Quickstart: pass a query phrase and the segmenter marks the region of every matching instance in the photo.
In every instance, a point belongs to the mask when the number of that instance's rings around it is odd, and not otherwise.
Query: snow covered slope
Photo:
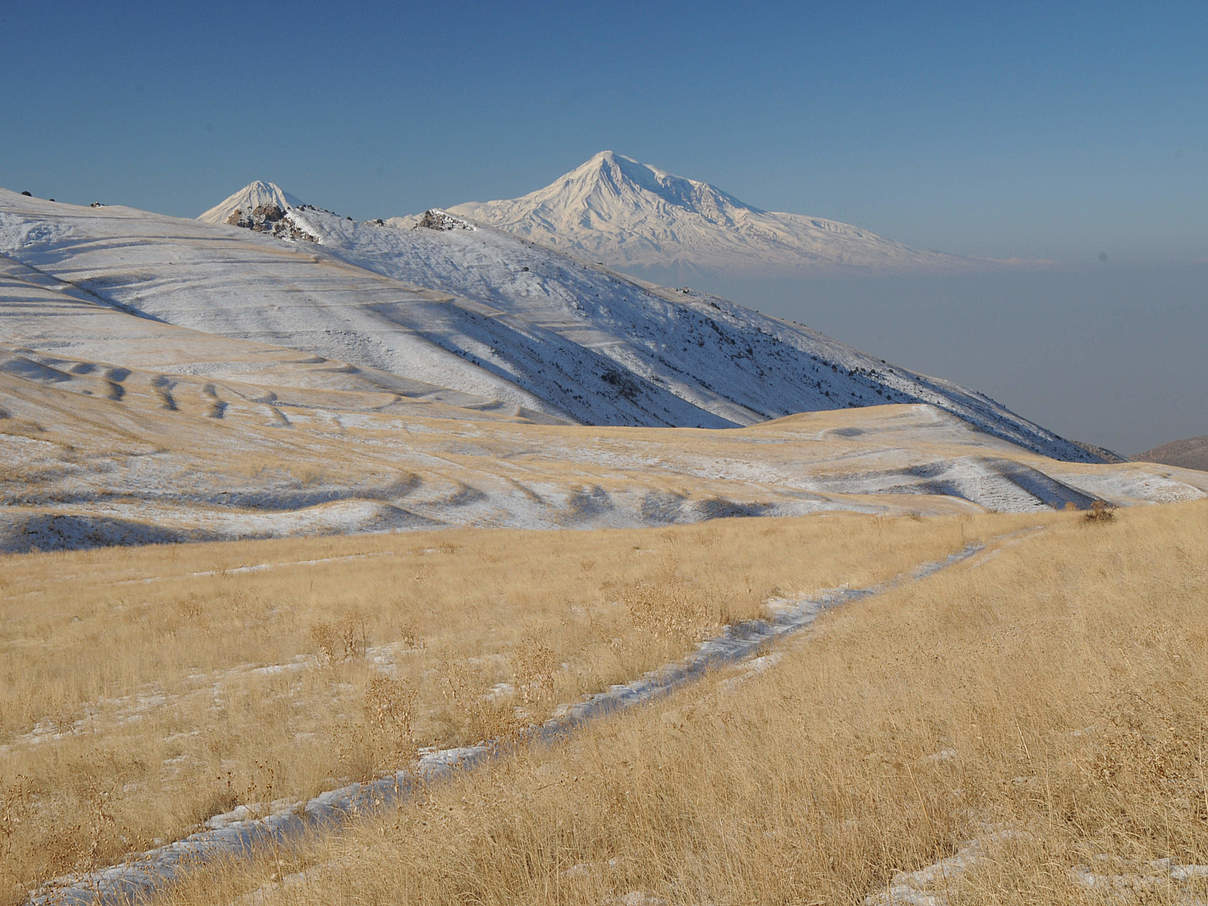
[[[301,350],[353,366],[478,397],[482,403],[583,424],[718,427],[745,425],[798,412],[898,402],[932,404],[993,435],[1055,458],[1085,462],[1086,452],[979,394],[887,364],[799,325],[777,320],[717,298],[658,289],[489,228],[457,229],[456,218],[428,217],[429,226],[354,221],[299,203],[274,187],[269,194],[287,204],[270,235],[116,207],[81,208],[0,192],[0,252],[113,305],[185,328]],[[229,201],[236,207],[265,197],[255,184]],[[230,215],[221,205],[209,215],[222,221]]]
[[[1046,455],[1074,461],[1097,461],[1087,451],[1012,413],[996,401],[948,381],[913,373],[861,352],[799,324],[773,318],[715,296],[654,286],[484,226],[476,229],[444,212],[428,212],[421,218],[357,222],[312,207],[286,215],[348,261],[414,285],[438,288],[488,307],[496,330],[507,324],[517,325],[517,338],[535,336],[540,342],[521,356],[493,338],[487,358],[507,355],[512,370],[526,357],[558,366],[590,355],[590,360],[577,370],[591,394],[582,399],[559,380],[545,381],[540,368],[526,372],[524,385],[584,423],[700,426],[745,425],[794,413],[895,402],[925,402],[955,414],[977,428]],[[446,336],[446,341],[464,357],[477,361],[480,351]],[[686,415],[669,400],[668,395],[693,407]],[[584,403],[595,403],[595,411],[583,412]]]
[[[441,525],[581,528],[665,524],[736,515],[792,515],[832,509],[931,513],[1085,506],[1098,497],[1122,504],[1204,496],[1208,475],[1146,464],[1096,465],[1057,461],[1030,451],[1081,452],[981,396],[868,358],[832,340],[720,300],[651,288],[487,228],[469,229],[436,211],[416,230],[356,222],[287,201],[272,234],[170,218],[119,207],[79,208],[0,192],[0,550],[362,531]],[[834,410],[775,419],[813,404]]]
[[[603,151],[545,187],[516,199],[458,204],[448,211],[563,251],[626,270],[657,269],[662,272],[779,270],[794,271],[839,267],[884,270],[965,270],[979,262],[935,252],[919,251],[849,224],[812,216],[765,211],[745,203],[706,182],[676,176],[612,151]]]
[[[930,406],[884,406],[806,414],[739,429],[705,430],[547,425],[390,393],[282,386],[287,370],[259,374],[256,383],[84,359],[77,348],[57,349],[48,326],[38,349],[0,346],[0,551],[387,530],[452,525],[540,528],[591,528],[673,524],[729,516],[787,516],[834,510],[874,513],[954,513],[981,510],[1029,511],[1072,504],[1083,507],[1099,496],[1117,504],[1201,498],[1208,489],[1208,474],[1145,464],[1092,465],[1055,462],[973,430],[959,420]],[[0,316],[7,316],[35,299],[21,285],[0,283]],[[62,322],[80,301],[63,296],[54,305]],[[312,375],[335,364],[303,363],[297,368]],[[175,328],[148,322],[166,343]],[[114,319],[145,320],[115,311]],[[188,337],[175,338],[188,352]]]

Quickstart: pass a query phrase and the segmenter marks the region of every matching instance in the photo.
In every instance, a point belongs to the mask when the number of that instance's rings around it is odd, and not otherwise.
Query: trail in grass
[[[207,830],[132,857],[123,863],[85,874],[56,879],[31,896],[31,904],[124,904],[147,895],[191,869],[220,858],[248,857],[311,833],[334,828],[357,817],[373,814],[407,799],[414,785],[434,783],[509,755],[524,746],[556,742],[592,720],[665,696],[720,666],[741,662],[771,643],[808,627],[822,612],[921,579],[974,557],[987,547],[977,542],[941,560],[928,562],[881,583],[862,588],[836,588],[782,608],[769,619],[747,621],[729,626],[718,636],[704,641],[683,660],[654,669],[629,683],[615,686],[562,709],[547,721],[521,730],[515,737],[426,753],[408,769],[367,782],[354,783],[281,808],[266,817],[242,820],[248,813],[246,808],[210,819]],[[1037,529],[1027,529],[995,539],[1001,543]]]

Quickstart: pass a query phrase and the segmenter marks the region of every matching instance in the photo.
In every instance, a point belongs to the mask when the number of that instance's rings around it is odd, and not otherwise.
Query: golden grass
[[[927,890],[950,904],[1177,903],[1208,895],[1205,879],[1175,882],[1156,860],[1208,864],[1208,503],[1130,509],[1106,524],[1089,523],[1076,513],[1045,518],[1049,528],[979,560],[827,615],[768,671],[723,676],[657,704],[618,716],[553,749],[540,749],[428,791],[411,806],[271,860],[201,872],[158,900],[176,906],[229,901],[253,889],[257,906],[285,903],[849,903],[877,902],[897,872],[923,868],[977,840],[983,858],[937,879]],[[1121,880],[1089,889],[1071,872],[1080,866]]]
[[[725,622],[760,615],[765,599],[845,584],[865,585],[945,555],[975,539],[1036,521],[1035,517],[883,518],[835,514],[790,520],[728,520],[667,529],[560,533],[474,530],[22,555],[0,559],[0,818],[0,884],[8,902],[38,880],[119,860],[124,855],[195,831],[206,818],[241,804],[300,798],[407,763],[416,746],[474,742],[547,715],[554,705],[629,679],[682,653]]]

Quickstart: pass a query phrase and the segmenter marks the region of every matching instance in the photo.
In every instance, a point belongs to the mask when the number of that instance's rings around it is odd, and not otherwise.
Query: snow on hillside
[[[506,377],[469,363],[419,331],[400,326],[389,315],[407,308],[422,322],[425,308],[443,309],[444,295],[413,289],[360,268],[351,267],[314,243],[285,241],[232,226],[217,226],[115,206],[87,208],[33,199],[0,189],[0,251],[47,280],[63,282],[94,299],[134,313],[203,332],[300,350],[362,369],[478,397],[477,404],[535,411],[566,419],[556,407],[531,395]]]
[[[441,288],[556,336],[559,349],[567,341],[598,356],[594,370],[603,367],[603,385],[595,388],[614,404],[664,391],[697,407],[697,421],[662,422],[683,425],[749,424],[794,413],[893,402],[926,402],[947,410],[980,429],[1046,455],[1077,461],[1094,460],[1084,450],[1015,415],[996,401],[947,381],[908,372],[798,324],[773,318],[715,296],[654,287],[492,229],[464,230],[456,223],[425,229],[418,218],[358,222],[311,208],[290,213],[297,222],[351,262],[415,285]],[[598,414],[579,421],[607,424],[629,423]],[[714,414],[720,422],[701,418],[699,412]]]
[[[427,221],[357,222],[300,203],[270,183],[254,184],[206,213],[218,226],[114,207],[81,208],[0,192],[0,252],[121,308],[201,331],[297,349],[356,366],[477,396],[505,407],[588,424],[719,427],[748,424],[797,412],[894,402],[928,402],[997,437],[1056,458],[1085,462],[1087,453],[982,395],[887,364],[803,327],[771,318],[721,299],[654,288],[489,228],[462,229],[446,214]],[[250,203],[285,207],[277,221],[289,232],[263,236],[222,223]],[[316,242],[295,241],[294,230]]]
[[[545,187],[516,199],[465,203],[448,208],[449,212],[567,252],[624,269],[656,268],[663,271],[813,270],[832,267],[887,270],[964,270],[978,262],[937,252],[919,251],[851,225],[814,216],[766,211],[745,203],[706,182],[677,176],[612,151],[602,151]]]

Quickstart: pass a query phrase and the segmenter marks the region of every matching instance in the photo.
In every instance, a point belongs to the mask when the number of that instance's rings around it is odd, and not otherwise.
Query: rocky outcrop
[[[442,210],[436,209],[429,209],[422,214],[413,229],[423,228],[441,231],[449,231],[457,229],[468,230],[476,230],[474,226],[466,221],[453,216]]]
[[[273,235],[275,238],[316,242],[316,237],[293,222],[286,211],[276,204],[260,204],[253,209],[249,216],[240,209],[233,210],[226,220],[227,224]]]

